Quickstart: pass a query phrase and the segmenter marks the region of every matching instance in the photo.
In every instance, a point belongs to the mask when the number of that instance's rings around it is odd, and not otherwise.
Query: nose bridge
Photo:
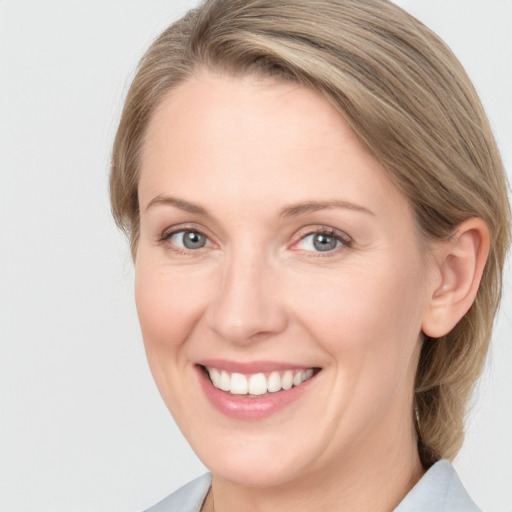
[[[212,329],[224,339],[241,344],[248,343],[264,335],[268,336],[279,333],[285,328],[287,321],[285,309],[278,291],[277,269],[270,263],[266,250],[256,250],[251,246],[235,248],[224,263],[222,279],[210,315]]]

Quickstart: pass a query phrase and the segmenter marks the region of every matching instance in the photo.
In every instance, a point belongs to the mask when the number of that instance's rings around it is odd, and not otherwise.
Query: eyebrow
[[[326,209],[337,209],[335,208],[347,209],[375,216],[375,213],[364,207],[353,203],[341,200],[333,200],[329,201],[324,201],[320,202],[314,201],[303,202],[289,205],[282,209],[279,214],[280,217],[289,217],[307,214]]]
[[[204,215],[208,215],[208,211],[204,208],[200,206],[190,202],[170,196],[165,196],[159,195],[154,198],[150,201],[146,207],[146,211],[150,208],[159,205],[166,205],[173,206],[188,212],[191,213]]]
[[[326,209],[334,209],[338,208],[351,210],[364,213],[375,216],[375,213],[365,207],[349,202],[341,200],[332,200],[328,201],[309,201],[292,204],[285,207],[278,214],[279,217],[290,217],[303,215]],[[203,207],[185,200],[170,196],[165,196],[159,195],[152,199],[147,205],[146,210],[157,205],[166,205],[173,206],[191,213],[209,216],[209,212]]]

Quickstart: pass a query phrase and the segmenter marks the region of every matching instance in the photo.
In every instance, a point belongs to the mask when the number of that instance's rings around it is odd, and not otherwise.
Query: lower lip
[[[315,379],[315,375],[301,384],[290,389],[266,394],[259,397],[250,397],[247,395],[234,395],[214,387],[212,383],[201,367],[197,367],[200,383],[205,394],[215,408],[228,417],[240,420],[251,421],[255,421],[263,419],[277,413],[302,396],[302,395],[309,387],[312,380]]]

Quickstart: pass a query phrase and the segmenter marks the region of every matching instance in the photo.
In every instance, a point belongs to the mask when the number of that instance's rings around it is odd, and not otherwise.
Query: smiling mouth
[[[250,397],[261,397],[270,393],[276,393],[282,391],[287,391],[293,387],[297,387],[317,374],[321,370],[318,368],[300,369],[279,371],[274,371],[267,373],[263,373],[245,374],[233,372],[229,372],[208,366],[201,366],[214,387],[218,389],[234,395],[244,395]]]

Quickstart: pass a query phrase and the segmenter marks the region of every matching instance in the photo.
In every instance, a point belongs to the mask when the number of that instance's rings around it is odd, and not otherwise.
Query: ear
[[[442,242],[434,251],[434,277],[431,288],[428,307],[423,319],[422,330],[429,337],[436,338],[446,335],[468,311],[475,299],[489,252],[489,232],[487,226],[481,218],[471,218],[461,224],[450,239]]]

